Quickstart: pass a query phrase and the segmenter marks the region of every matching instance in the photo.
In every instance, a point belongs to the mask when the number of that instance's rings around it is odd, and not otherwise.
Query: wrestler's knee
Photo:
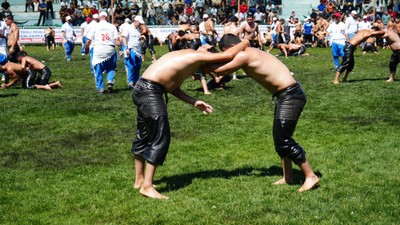
[[[281,147],[277,146],[275,147],[276,151],[280,157],[287,157],[292,160],[295,164],[299,165],[305,162],[306,160],[306,153],[302,147],[296,144],[297,145]]]

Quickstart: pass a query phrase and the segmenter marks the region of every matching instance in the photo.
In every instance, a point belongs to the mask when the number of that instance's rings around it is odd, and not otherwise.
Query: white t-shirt
[[[74,40],[74,30],[72,24],[71,24],[67,22],[65,22],[62,26],[61,30],[66,34],[65,37],[67,39],[71,42],[75,41]]]
[[[140,29],[132,25],[133,26],[129,26],[125,27],[128,29],[124,29],[122,33],[122,36],[126,38],[128,47],[129,49],[133,49],[136,54],[141,55],[141,51],[140,36]]]
[[[115,39],[118,39],[119,37],[116,27],[114,25],[103,20],[104,21],[101,21],[91,28],[87,36],[88,39],[93,40],[94,40],[94,47],[99,46],[115,46]]]
[[[335,43],[345,45],[346,38],[345,35],[345,25],[342,21],[337,24],[334,22],[328,26],[327,31],[329,34],[331,43]]]

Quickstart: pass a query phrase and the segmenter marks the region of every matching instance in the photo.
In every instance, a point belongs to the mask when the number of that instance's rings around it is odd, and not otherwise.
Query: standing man
[[[298,192],[302,192],[313,189],[319,182],[319,178],[313,171],[306,157],[306,153],[293,137],[296,126],[307,100],[304,91],[299,83],[295,80],[286,66],[275,57],[270,54],[255,48],[246,48],[245,50],[238,53],[233,60],[215,69],[212,65],[208,65],[207,69],[213,70],[217,73],[223,73],[233,71],[242,68],[244,72],[272,94],[275,101],[275,108],[273,126],[273,135],[275,150],[281,158],[283,170],[283,177],[272,184],[276,185],[289,184],[293,184],[293,175],[292,164],[293,162],[300,167],[306,179]],[[240,41],[238,37],[228,34],[220,39],[219,46],[222,51],[226,51],[237,45]]]
[[[354,61],[354,52],[357,46],[371,37],[382,37],[385,33],[386,32],[382,31],[377,27],[373,27],[373,29],[371,30],[360,30],[350,41],[346,42],[344,49],[344,54],[343,59],[341,65],[337,68],[335,78],[333,82],[335,84],[339,84],[339,79],[340,75],[344,72],[345,74],[343,78],[343,82],[347,81],[348,74],[353,70],[355,62]]]
[[[0,65],[4,66],[7,63],[8,59],[8,51],[7,44],[8,28],[5,22],[1,20],[0,21]],[[1,81],[5,82],[5,72],[2,72],[2,76]]]
[[[339,66],[340,65],[339,58],[344,56],[344,48],[346,40],[345,31],[345,24],[341,21],[341,17],[340,13],[336,13],[332,16],[334,20],[334,22],[329,25],[327,29],[327,36],[330,36],[331,47],[332,57],[333,57],[334,69],[336,70]]]
[[[393,82],[395,81],[394,77],[396,72],[397,66],[400,61],[400,38],[397,33],[392,30],[386,30],[384,35],[385,36],[381,37],[386,39],[386,43],[389,45],[392,50],[392,54],[390,60],[389,66],[390,72],[390,76],[387,82]]]
[[[223,31],[223,35],[228,34],[232,34],[238,37],[240,36],[241,30],[238,26],[238,18],[235,16],[231,16],[233,17],[229,18],[229,22],[224,25]],[[236,72],[235,70],[232,74],[233,80],[239,80],[237,77]]]
[[[87,43],[85,43],[85,55],[86,54],[89,52],[89,60],[91,72],[92,72],[94,76],[95,72],[92,62],[93,56],[93,52],[94,40],[92,40],[90,46],[88,46],[86,45]],[[93,30],[94,28],[99,21],[99,15],[94,13],[92,21],[87,25],[85,29],[85,34],[84,34],[87,38],[87,36],[92,28]],[[86,50],[88,47],[89,49],[89,51]],[[87,42],[87,40],[85,41]]]
[[[9,52],[8,58],[11,62],[18,63],[17,54],[21,51],[18,41],[19,43],[19,29],[18,27],[13,20],[13,16],[12,15],[8,15],[10,16],[7,16],[5,22],[6,24],[9,28],[7,44],[8,46]]]
[[[134,188],[139,190],[140,194],[149,198],[162,199],[167,199],[168,197],[163,195],[156,190],[153,185],[153,179],[157,166],[163,165],[169,148],[171,137],[170,127],[167,108],[163,98],[165,93],[170,93],[179,99],[197,108],[206,114],[212,113],[213,108],[205,102],[195,99],[184,92],[180,87],[183,82],[200,67],[206,63],[229,61],[240,51],[244,49],[248,45],[248,41],[244,40],[243,42],[225,52],[217,53],[210,53],[206,51],[199,51],[188,49],[168,53],[164,55],[154,63],[150,65],[136,84],[132,94],[134,104],[137,106],[137,126],[136,137],[132,145],[132,152],[135,158],[135,177]]]
[[[44,26],[46,18],[46,11],[47,7],[46,0],[42,0],[42,3],[39,4],[38,10],[40,14],[39,17],[37,25],[40,26],[41,19],[43,19],[42,22],[42,26]]]
[[[355,10],[353,10],[350,16],[346,18],[345,23],[346,28],[345,32],[346,38],[347,40],[351,40],[357,32],[358,30],[357,13]]]
[[[313,41],[313,29],[314,25],[311,21],[311,18],[307,16],[306,21],[303,25],[303,37],[304,43],[306,47],[312,47]]]
[[[86,50],[88,50],[92,40],[94,40],[93,55],[92,63],[95,71],[95,79],[97,91],[100,93],[104,93],[103,73],[107,73],[108,92],[112,92],[113,90],[115,71],[117,59],[117,54],[115,50],[116,45],[120,46],[119,37],[118,32],[116,28],[113,24],[107,22],[107,18],[108,14],[105,12],[101,12],[99,16],[99,23],[92,27],[87,37]]]
[[[51,18],[54,19],[53,3],[53,0],[48,0],[46,1],[47,5],[46,18],[49,19],[49,11],[51,14]]]
[[[142,61],[146,60],[145,59],[146,49],[148,48],[152,58],[152,62],[154,62],[157,60],[156,55],[156,53],[153,46],[154,38],[150,30],[147,25],[143,24],[140,27],[141,32],[141,36],[145,38],[142,44],[141,53],[142,51]]]
[[[64,46],[65,50],[65,56],[68,62],[72,61],[71,60],[71,55],[74,49],[74,40],[76,36],[73,28],[71,15],[66,17],[66,21],[62,26],[62,32],[64,40],[63,41]]]
[[[86,32],[84,31],[86,31],[86,27],[89,25],[92,20],[92,18],[88,17],[85,20],[85,22],[81,24],[80,29],[81,27],[82,40],[81,55],[86,55],[85,52],[85,46],[87,39],[86,37],[88,33]]]
[[[140,35],[141,37],[140,28],[141,24],[145,24],[141,16],[135,16],[132,26],[126,27],[129,29],[124,29],[122,33],[122,42],[124,47],[123,52],[124,50],[124,62],[127,69],[127,81],[129,89],[133,89],[140,76],[140,70],[142,62],[141,46],[140,41]]]
[[[250,44],[251,47],[260,48],[262,48],[261,37],[259,30],[258,24],[254,22],[254,17],[253,13],[249,11],[248,13],[247,11],[247,16],[246,21],[242,23],[240,27],[242,38],[245,39],[249,40]]]

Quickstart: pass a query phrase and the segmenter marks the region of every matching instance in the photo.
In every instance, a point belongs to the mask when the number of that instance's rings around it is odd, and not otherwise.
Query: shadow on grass
[[[371,81],[386,81],[387,78],[364,78],[366,79],[361,79],[349,80],[346,82],[344,83],[354,83],[358,82]]]
[[[18,94],[0,94],[0,98],[14,97],[18,96]]]
[[[196,179],[203,179],[216,178],[231,179],[232,177],[245,176],[253,176],[257,177],[272,176],[282,176],[282,168],[277,166],[272,166],[268,168],[260,168],[248,167],[240,168],[233,170],[228,170],[220,169],[208,171],[203,171],[191,173],[176,175],[168,177],[163,177],[162,179],[155,181],[155,184],[166,183],[166,187],[157,190],[161,192],[173,191],[178,190],[185,187],[189,185]],[[301,185],[305,179],[302,171],[297,169],[293,169],[294,185]],[[322,175],[318,170],[314,173],[321,179]]]

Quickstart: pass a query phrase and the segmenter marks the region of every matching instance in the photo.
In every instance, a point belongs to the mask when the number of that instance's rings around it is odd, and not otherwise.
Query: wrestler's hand
[[[12,48],[9,49],[9,54],[12,54],[14,51],[14,49]]]
[[[211,106],[206,103],[202,101],[197,100],[194,105],[196,108],[202,111],[203,111],[203,113],[207,114],[211,114],[213,110],[212,106]]]
[[[7,86],[4,82],[1,86],[1,89],[5,89]]]

